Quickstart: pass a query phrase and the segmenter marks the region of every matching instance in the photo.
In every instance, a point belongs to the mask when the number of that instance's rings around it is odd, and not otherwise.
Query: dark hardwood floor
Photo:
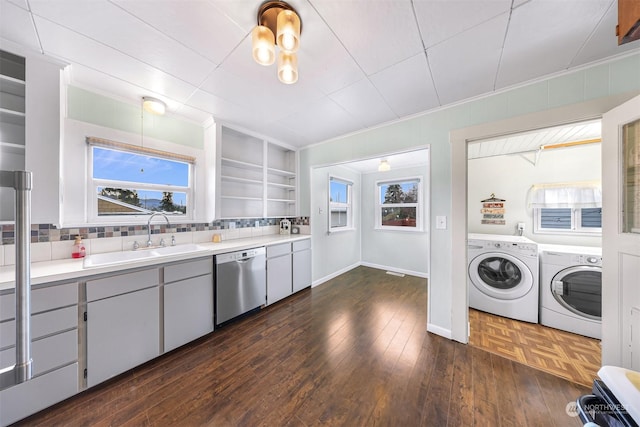
[[[306,290],[248,317],[228,325],[207,336],[33,416],[18,424],[33,426],[202,426],[421,426],[555,426],[581,425],[577,418],[568,417],[565,408],[581,394],[590,392],[587,388],[471,346],[460,344],[426,332],[426,280],[413,277],[395,277],[375,269],[360,267],[313,289]]]

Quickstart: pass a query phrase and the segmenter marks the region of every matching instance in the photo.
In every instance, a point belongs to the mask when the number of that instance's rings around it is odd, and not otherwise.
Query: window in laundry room
[[[602,195],[600,182],[580,182],[578,183],[565,183],[543,184],[534,185],[531,190],[531,198],[530,205],[533,209],[534,217],[534,233],[557,233],[562,234],[569,233],[586,234],[601,233],[602,227]]]

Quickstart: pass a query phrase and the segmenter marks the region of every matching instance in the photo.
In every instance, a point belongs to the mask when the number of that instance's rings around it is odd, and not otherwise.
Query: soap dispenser
[[[85,257],[86,253],[84,243],[83,245],[82,239],[80,235],[77,235],[72,249],[72,258],[81,258]]]

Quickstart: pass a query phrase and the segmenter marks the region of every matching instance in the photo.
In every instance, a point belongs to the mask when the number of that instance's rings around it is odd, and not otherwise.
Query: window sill
[[[422,233],[426,231],[420,228],[397,227],[390,226],[386,227],[378,226],[374,228],[374,231],[378,231],[387,232],[391,231],[394,232],[415,233]]]

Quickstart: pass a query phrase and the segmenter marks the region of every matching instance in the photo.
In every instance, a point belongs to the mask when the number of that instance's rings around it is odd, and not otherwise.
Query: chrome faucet
[[[156,212],[149,217],[147,226],[148,232],[148,239],[146,243],[147,248],[152,246],[151,233],[151,227],[150,229],[151,224],[151,220],[152,220],[154,216],[159,215],[163,216],[166,221],[168,226],[171,227],[170,222],[168,218],[165,214],[160,212]]]

